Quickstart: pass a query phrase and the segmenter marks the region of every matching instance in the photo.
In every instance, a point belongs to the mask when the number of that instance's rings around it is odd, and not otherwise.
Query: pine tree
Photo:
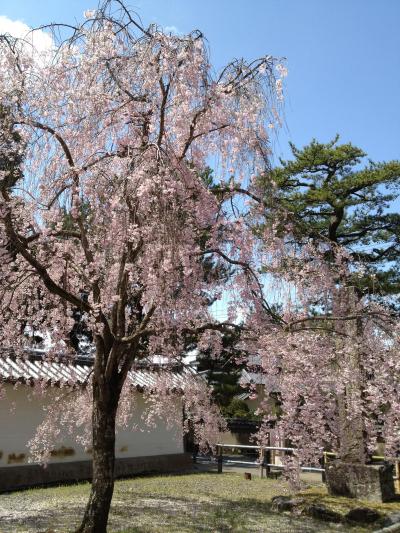
[[[258,180],[258,185],[261,189],[268,219],[282,222],[280,232],[285,233],[289,221],[293,237],[299,246],[310,240],[316,244],[333,242],[345,247],[355,261],[362,262],[365,267],[365,275],[352,280],[360,295],[369,293],[381,298],[385,297],[386,301],[399,305],[398,296],[400,292],[400,216],[395,207],[399,195],[400,179],[400,161],[376,163],[369,160],[366,166],[360,166],[366,156],[365,152],[349,143],[340,145],[337,137],[325,145],[315,140],[301,150],[290,144],[294,159],[289,161],[280,160],[280,165]]]

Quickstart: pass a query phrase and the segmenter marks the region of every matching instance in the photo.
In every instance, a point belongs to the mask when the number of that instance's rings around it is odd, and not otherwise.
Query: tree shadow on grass
[[[322,533],[334,531],[349,531],[343,527],[326,523],[308,518],[298,517],[272,512],[270,503],[265,503],[252,499],[244,499],[239,502],[234,502],[223,499],[219,499],[213,502],[197,502],[191,499],[175,498],[168,497],[156,499],[149,505],[142,501],[140,506],[130,506],[125,509],[113,508],[110,523],[110,531],[121,533],[146,533],[171,532],[190,533],[210,531],[223,533],[230,532],[313,533]],[[121,525],[125,521],[125,526],[118,528],[116,521]],[[368,530],[358,528],[359,532]]]

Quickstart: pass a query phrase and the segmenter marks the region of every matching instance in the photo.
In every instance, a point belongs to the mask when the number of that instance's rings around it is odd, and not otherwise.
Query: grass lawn
[[[273,496],[291,493],[284,481],[258,479],[246,481],[241,473],[226,473],[219,475],[212,472],[174,476],[141,477],[116,482],[108,531],[115,533],[202,532],[281,532],[296,533],[340,531],[350,531],[344,527],[270,512],[270,501]],[[35,489],[0,495],[0,533],[66,532],[71,531],[79,524],[89,492],[89,483],[43,489]],[[321,495],[321,487],[314,487],[311,492],[315,498],[318,490]],[[368,531],[360,528],[351,528],[352,533]]]

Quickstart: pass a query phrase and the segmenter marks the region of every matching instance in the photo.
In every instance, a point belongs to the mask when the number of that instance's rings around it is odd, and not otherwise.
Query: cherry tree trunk
[[[93,405],[92,420],[93,428],[92,467],[93,473],[91,491],[89,499],[81,526],[77,529],[77,533],[106,533],[108,517],[113,493],[114,485],[115,441],[115,430],[116,414],[119,398],[119,390],[103,378],[95,379],[93,383]]]

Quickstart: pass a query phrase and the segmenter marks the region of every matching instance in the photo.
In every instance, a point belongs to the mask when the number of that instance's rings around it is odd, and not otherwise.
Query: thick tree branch
[[[307,322],[320,321],[349,321],[361,319],[366,317],[387,318],[393,318],[393,315],[383,312],[365,312],[365,311],[359,314],[351,314],[344,316],[333,316],[327,315],[311,317],[307,317],[290,322],[286,326],[290,328],[295,325]]]
[[[39,262],[29,250],[26,243],[15,231],[12,222],[11,213],[7,213],[6,217],[4,218],[6,233],[9,240],[15,248],[34,269],[41,279],[48,290],[52,293],[71,303],[75,306],[85,311],[90,312],[91,308],[89,304],[83,301],[78,297],[64,289],[54,281],[48,273],[46,267]]]
[[[139,327],[137,328],[135,332],[130,335],[121,338],[120,341],[122,343],[129,344],[133,342],[137,339],[146,334],[146,329],[149,322],[156,309],[156,305],[153,305],[147,313],[141,322]]]
[[[160,78],[159,83],[162,95],[162,99],[160,111],[160,116],[159,133],[157,141],[157,145],[160,149],[165,130],[165,118],[166,106],[168,98],[170,83],[164,84],[162,78]]]

